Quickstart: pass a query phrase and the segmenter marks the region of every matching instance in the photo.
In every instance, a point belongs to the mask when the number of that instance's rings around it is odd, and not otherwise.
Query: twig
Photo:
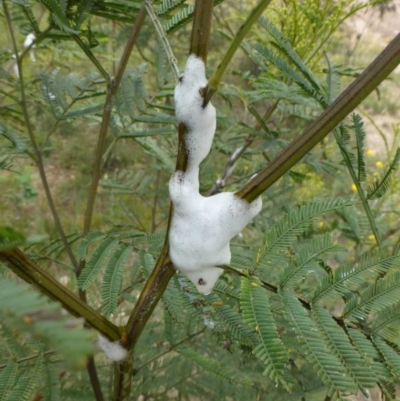
[[[175,57],[168,41],[164,30],[161,25],[159,20],[156,15],[152,6],[151,0],[145,0],[144,4],[147,12],[153,23],[155,29],[167,55],[168,61],[175,78],[175,81],[178,82],[180,73],[177,65],[177,61]]]
[[[85,215],[84,228],[84,235],[88,233],[90,229],[99,180],[100,180],[102,162],[111,112],[113,107],[113,101],[125,70],[131,53],[136,41],[146,16],[145,6],[143,5],[138,13],[129,38],[117,69],[117,73],[114,79],[111,79],[108,85],[106,98],[104,106],[102,120],[95,155],[92,179]],[[80,264],[78,271],[79,274],[84,265]]]
[[[218,178],[208,194],[213,195],[220,192],[225,187],[226,181],[232,174],[236,164],[237,160],[242,156],[245,151],[252,143],[255,138],[254,134],[249,134],[244,143],[241,147],[236,149],[232,154],[228,160],[227,165],[224,172],[221,177]],[[263,123],[270,118],[273,113],[279,104],[279,100],[277,100],[267,111],[262,119]],[[254,129],[258,130],[262,126],[258,121]]]
[[[33,360],[34,359],[38,358],[40,356],[47,356],[55,354],[55,351],[47,351],[43,353],[38,353],[34,355],[29,356],[24,358],[22,358],[14,362],[18,364]],[[3,364],[5,365],[0,365],[0,369],[5,369],[3,368],[7,367],[7,364]]]
[[[358,195],[361,201],[375,239],[379,247],[381,246],[381,240],[380,235],[370,208],[360,182],[355,172],[350,159],[347,152],[344,147],[346,146],[342,138],[338,128],[334,128],[334,135],[339,146],[340,151],[344,160],[353,182],[356,187]]]
[[[19,103],[22,109],[31,143],[34,151],[35,159],[38,168],[42,183],[49,206],[59,234],[65,249],[72,263],[77,269],[78,263],[67,240],[64,230],[53,200],[44,167],[42,156],[35,138],[27,106],[27,101],[26,97],[22,66],[22,59],[19,55],[17,47],[11,20],[8,10],[7,2],[3,0],[3,8],[11,38],[14,53],[16,58],[19,75],[21,100]]]
[[[86,55],[92,62],[106,81],[106,82],[110,82],[110,77],[109,75],[105,70],[97,59],[92,52],[77,34],[72,34],[71,36],[83,51]]]
[[[220,83],[223,75],[230,62],[237,50],[240,46],[244,38],[251,28],[261,15],[262,13],[272,0],[261,0],[259,4],[253,9],[246,20],[243,24],[239,29],[234,38],[227,52],[226,52],[222,61],[219,65],[214,73],[209,80],[204,98],[203,106],[207,105],[211,98],[218,89]]]

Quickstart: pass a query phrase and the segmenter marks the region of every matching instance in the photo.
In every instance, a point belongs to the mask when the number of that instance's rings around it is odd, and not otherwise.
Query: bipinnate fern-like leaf
[[[330,200],[307,204],[294,211],[290,212],[267,232],[265,244],[257,260],[256,264],[263,259],[267,259],[270,264],[280,259],[297,237],[303,233],[312,223],[315,218],[336,209],[352,205],[355,202],[338,198],[334,200]]]
[[[328,233],[322,236],[314,238],[308,243],[304,244],[296,254],[295,263],[291,264],[283,270],[279,282],[281,288],[292,285],[307,273],[304,272],[318,260],[323,258],[326,255],[339,250],[343,249],[342,247],[332,241],[331,235]]]
[[[6,397],[11,391],[12,387],[13,388],[17,378],[18,367],[17,363],[13,361],[9,361],[4,369],[0,373],[0,399],[1,401],[9,399]]]
[[[189,22],[190,22],[193,17],[194,6],[193,5],[189,5],[179,12],[175,14],[172,18],[165,23],[163,27],[166,33],[169,34],[177,30]]]
[[[361,182],[366,180],[365,160],[364,153],[364,145],[366,134],[364,129],[364,125],[362,119],[360,115],[354,113],[352,116],[353,128],[356,134],[357,154],[357,179]]]
[[[208,302],[214,307],[215,318],[223,321],[224,332],[226,329],[226,335],[230,335],[230,341],[233,343],[237,342],[242,345],[248,346],[257,346],[259,342],[258,336],[254,329],[243,323],[242,315],[227,304],[224,304],[220,298],[215,293],[211,293],[207,298]]]
[[[382,197],[386,192],[389,189],[391,180],[394,173],[397,169],[400,162],[400,148],[397,148],[396,153],[393,160],[390,164],[388,170],[373,184],[368,188],[368,192],[367,197],[368,200],[372,199],[376,199]]]
[[[369,365],[365,364],[363,359],[359,352],[355,349],[346,333],[325,309],[319,306],[314,306],[312,309],[312,313],[319,329],[329,347],[329,350],[338,357],[346,368],[347,372],[346,375],[353,380],[354,388],[350,391],[354,394],[356,394],[358,389],[365,393],[365,389],[374,387],[377,380]]]
[[[397,350],[393,349],[393,347],[389,346],[385,340],[376,336],[372,341],[375,346],[378,350],[382,356],[387,366],[393,377],[397,379],[400,375],[400,356]]]
[[[293,48],[290,43],[274,25],[268,19],[264,17],[260,17],[258,21],[263,28],[274,38],[276,47],[285,54],[288,59],[294,64],[301,73],[313,87],[318,93],[322,92],[322,89],[318,81],[313,74],[308,68]]]
[[[314,293],[312,299],[314,304],[320,300],[334,301],[343,296],[356,290],[367,282],[372,279],[376,279],[379,274],[383,274],[387,272],[396,264],[400,261],[400,255],[393,254],[392,250],[388,248],[379,248],[362,255],[358,263],[346,263],[340,266],[320,282]],[[356,302],[354,298],[352,302]]]
[[[291,292],[285,290],[281,292],[282,300],[284,307],[283,311],[292,325],[292,329],[295,333],[304,354],[306,358],[312,366],[314,371],[326,385],[330,393],[334,391],[348,394],[354,391],[354,382],[352,378],[348,376],[345,365],[342,362],[336,355],[332,353],[327,343],[326,343],[318,330],[316,325],[295,295]]]
[[[54,369],[52,364],[48,363],[45,363],[43,368],[45,376],[44,397],[44,401],[60,401],[61,399],[60,379],[58,371]]]
[[[286,363],[288,363],[289,357],[287,352],[279,336],[278,331],[270,310],[269,299],[264,288],[260,287],[257,283],[242,276],[241,289],[241,305],[244,322],[259,333],[260,343],[253,350],[253,354],[265,364],[266,368],[263,374],[268,376],[274,381],[283,385],[286,389],[290,390],[290,385],[285,378],[284,372]]]
[[[77,255],[79,259],[79,260],[86,261],[87,259],[87,255],[88,247],[94,242],[102,240],[107,236],[103,233],[99,231],[94,231],[96,232],[92,232],[85,236],[79,244],[77,248]]]
[[[327,104],[330,104],[329,105],[334,101],[338,94],[340,89],[339,75],[336,68],[331,62],[330,58],[326,55],[325,55],[327,61],[327,65],[326,88],[326,94]]]
[[[123,272],[123,268],[133,251],[132,247],[121,242],[118,247],[109,259],[103,279],[102,288],[101,292],[103,305],[102,309],[105,316],[108,317],[116,311],[118,304],[118,299],[121,289]]]
[[[398,302],[400,295],[400,273],[391,273],[380,279],[375,283],[370,284],[368,287],[361,292],[360,297],[354,296],[346,303],[343,315],[345,317],[351,317],[361,319],[366,319],[366,317],[372,313],[379,314],[384,309]]]
[[[400,328],[400,305],[397,301],[395,304],[386,308],[375,318],[373,320],[370,328],[371,332],[374,336],[378,335],[396,345],[400,347],[400,340],[399,336]]]
[[[93,283],[97,276],[110,258],[113,254],[119,244],[118,240],[112,237],[106,237],[102,243],[97,247],[90,259],[81,273],[78,278],[78,285],[80,289],[86,290]]]
[[[18,380],[10,395],[7,397],[7,401],[31,401],[32,393],[34,389],[40,381],[42,375],[43,363],[43,358],[41,354],[36,358],[33,369],[30,370],[28,375],[21,375]]]
[[[231,369],[224,367],[218,362],[212,358],[206,357],[200,354],[192,348],[188,347],[179,347],[175,349],[180,353],[180,354],[189,359],[194,363],[211,374],[215,376],[219,379],[228,383],[238,383],[242,382],[238,374]]]
[[[41,3],[51,12],[51,16],[59,28],[67,33],[78,34],[80,30],[77,30],[71,27],[70,23],[67,18],[66,14],[67,2],[66,0],[40,0]]]
[[[181,324],[187,323],[183,309],[184,308],[183,303],[182,296],[182,292],[177,280],[177,277],[172,277],[162,297],[163,302],[166,309],[172,319],[177,322]]]
[[[185,0],[163,0],[160,5],[159,5],[155,11],[157,15],[158,16],[162,16],[171,12],[185,3]]]
[[[323,96],[299,73],[288,64],[284,59],[267,47],[257,42],[254,46],[255,50],[268,62],[273,64],[278,70],[291,80],[303,90],[310,97],[317,101],[324,109],[327,105],[327,104]]]
[[[93,350],[93,334],[89,331],[82,328],[74,328],[66,329],[67,323],[61,319],[62,315],[61,308],[58,304],[53,302],[49,303],[45,298],[36,292],[29,290],[29,286],[22,283],[18,283],[2,278],[0,281],[0,317],[2,321],[5,319],[10,322],[24,334],[32,334],[53,349],[63,354],[65,358],[76,366],[84,366],[86,362],[86,358]]]

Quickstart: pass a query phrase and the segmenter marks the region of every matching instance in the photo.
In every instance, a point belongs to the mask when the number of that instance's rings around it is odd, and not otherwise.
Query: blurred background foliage
[[[18,49],[23,52],[27,35],[34,32],[38,42],[22,59],[28,110],[60,219],[76,254],[98,270],[106,265],[106,275],[113,275],[117,291],[110,290],[97,275],[81,278],[81,288],[88,288],[88,302],[118,324],[124,323],[163,243],[169,210],[168,183],[178,149],[173,99],[174,79],[163,44],[150,18],[146,19],[117,94],[110,123],[103,173],[98,191],[91,237],[81,238],[94,155],[106,90],[104,79],[69,33],[76,36],[110,75],[114,75],[140,1],[8,1]],[[264,14],[269,19],[256,24],[234,58],[218,94],[212,100],[217,109],[218,126],[211,153],[201,167],[201,192],[208,195],[223,190],[235,191],[294,139],[376,55],[391,37],[381,37],[372,27],[385,25],[396,13],[392,2],[306,0],[302,2],[275,0]],[[344,262],[358,262],[362,253],[378,246],[348,168],[361,172],[363,189],[381,185],[389,170],[392,174],[381,194],[369,202],[375,227],[384,245],[394,246],[399,235],[399,179],[394,170],[399,156],[395,153],[400,140],[399,108],[400,78],[396,72],[356,110],[364,119],[365,136],[359,132],[345,137],[347,155],[358,154],[347,166],[332,134],[263,195],[263,212],[232,242],[233,267],[248,269],[261,254],[267,231],[286,214],[307,203],[336,198],[354,199],[348,207],[317,215],[286,249],[290,257],[317,236],[328,235],[336,243],[329,256],[316,262],[335,268]],[[251,333],[238,316],[239,278],[227,274],[217,285],[215,293],[205,298],[196,293],[187,281],[179,275],[173,278],[161,304],[143,333],[135,353],[133,399],[149,400],[214,399],[293,399],[321,400],[327,389],[307,367],[307,362],[299,356],[293,393],[289,395],[264,375],[262,363],[251,354]],[[0,37],[0,226],[11,227],[29,255],[71,290],[77,291],[77,280],[53,222],[35,163],[22,111],[15,98],[19,98],[18,72],[2,8]],[[6,319],[0,325],[3,340],[0,355],[0,386],[6,386],[5,400],[25,400],[37,393],[50,400],[94,400],[85,372],[67,369],[68,354],[54,354],[54,344]],[[215,7],[207,71],[214,72],[231,39],[256,2],[224,1]],[[158,0],[152,4],[182,71],[189,47],[191,2]],[[288,62],[274,27],[280,31],[303,61],[319,89],[311,94],[267,52],[274,51]],[[96,356],[105,393],[111,389],[110,364],[103,355]],[[301,295],[323,275],[316,267],[308,266],[316,275],[307,275],[296,284]],[[346,121],[348,131],[356,125],[356,119]],[[31,373],[29,383],[21,382],[28,369]],[[12,276],[4,267],[0,274],[9,280]],[[57,13],[57,7],[64,7],[66,18]],[[372,28],[361,25],[368,16]],[[278,280],[279,270],[268,281]],[[7,377],[11,386],[4,385]]]

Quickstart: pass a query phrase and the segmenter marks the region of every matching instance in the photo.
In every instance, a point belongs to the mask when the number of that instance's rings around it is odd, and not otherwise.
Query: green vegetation
[[[1,0],[0,13],[2,23],[0,61],[0,400],[209,400],[340,400],[376,389],[384,400],[396,400],[396,386],[400,377],[400,258],[398,208],[399,123],[381,124],[382,114],[397,118],[399,75],[391,72],[400,64],[400,35],[393,39],[383,50],[358,48],[349,41],[343,24],[368,7],[387,7],[388,3],[325,0],[239,2],[224,0],[187,2],[183,0],[131,1]],[[190,50],[207,61],[209,84],[202,92],[205,104],[211,100],[217,109],[217,131],[212,151],[200,168],[201,193],[212,195],[227,189],[248,202],[263,194],[263,211],[231,244],[232,259],[210,295],[202,296],[185,276],[176,272],[168,256],[169,201],[168,180],[175,169],[185,170],[187,161],[184,143],[187,128],[174,117],[173,91]],[[127,359],[114,363],[95,347],[96,332],[128,349]],[[373,145],[377,137],[382,143],[381,149]],[[28,44],[31,32],[37,38]]]

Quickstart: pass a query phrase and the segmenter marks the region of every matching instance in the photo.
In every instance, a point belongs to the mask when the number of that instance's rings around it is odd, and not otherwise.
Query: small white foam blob
[[[125,359],[128,353],[126,349],[119,343],[121,342],[114,342],[110,341],[99,333],[98,334],[98,339],[97,344],[102,351],[106,354],[109,359],[115,362],[121,361],[121,360]]]
[[[231,255],[229,244],[230,240],[235,236],[260,212],[262,204],[260,197],[250,204],[238,198],[232,193],[225,192],[209,197],[202,196],[199,192],[199,165],[209,153],[216,128],[216,110],[210,103],[203,109],[203,99],[199,91],[207,85],[204,62],[192,54],[188,59],[183,76],[175,89],[175,107],[177,120],[184,124],[188,131],[186,141],[186,146],[188,153],[188,165],[185,172],[177,171],[172,175],[169,184],[170,196],[174,206],[169,236],[170,248],[170,256],[174,266],[187,276],[201,293],[206,294],[210,293],[223,270],[217,266],[230,263]]]
[[[26,37],[24,43],[24,47],[26,48],[30,46],[36,39],[36,37],[33,33],[29,33]],[[30,50],[29,52],[31,60],[34,62],[36,61],[36,60],[33,48],[36,46],[34,45],[33,45]]]

